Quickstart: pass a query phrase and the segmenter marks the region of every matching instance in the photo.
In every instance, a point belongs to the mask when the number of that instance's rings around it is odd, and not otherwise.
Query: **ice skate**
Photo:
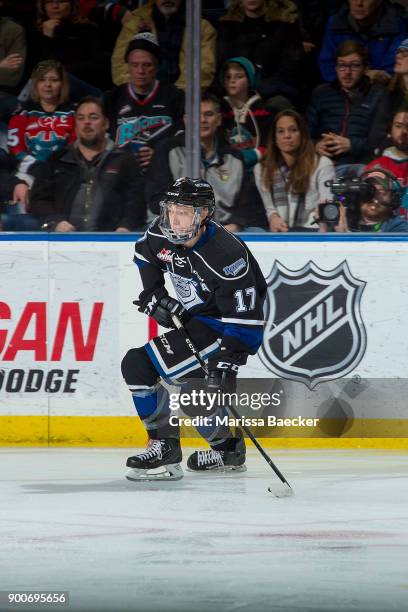
[[[187,465],[187,470],[195,472],[242,472],[246,471],[245,461],[246,453],[244,438],[234,438],[230,440],[231,448],[227,450],[220,450],[210,449],[202,451],[196,451],[188,458]]]
[[[167,438],[165,439],[153,440],[151,439],[145,451],[137,455],[128,458],[126,465],[130,468],[126,474],[126,479],[135,481],[174,480],[180,480],[184,475],[180,463],[182,459],[182,454],[179,440],[174,438]]]

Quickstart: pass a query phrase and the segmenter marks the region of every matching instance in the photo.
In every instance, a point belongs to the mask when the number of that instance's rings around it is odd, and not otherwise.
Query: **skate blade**
[[[219,473],[232,474],[241,473],[247,471],[246,464],[238,466],[218,466],[210,469],[202,470],[196,470],[186,467],[187,471],[192,472],[196,474],[208,474]]]
[[[130,468],[125,476],[127,480],[136,481],[167,481],[172,480],[176,481],[182,479],[184,475],[183,470],[180,464],[170,464],[162,467],[146,470],[147,469]]]

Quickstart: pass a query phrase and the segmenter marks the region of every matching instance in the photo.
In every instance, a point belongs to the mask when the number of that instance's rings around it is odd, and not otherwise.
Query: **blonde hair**
[[[262,163],[262,180],[265,188],[272,190],[276,174],[284,163],[284,159],[281,152],[276,143],[276,132],[278,120],[284,117],[292,117],[296,123],[300,133],[300,144],[296,156],[295,163],[291,166],[288,178],[288,191],[298,194],[305,194],[309,188],[311,175],[318,165],[319,159],[310,136],[308,127],[304,118],[296,111],[289,109],[279,112],[275,117],[269,135],[266,156]]]
[[[61,89],[58,104],[58,106],[68,101],[69,99],[70,88],[67,73],[63,66],[60,62],[53,60],[45,60],[37,64],[33,70],[31,76],[31,83],[30,96],[33,101],[39,104],[40,100],[38,90],[38,83],[46,74],[52,70],[56,72],[61,82]]]

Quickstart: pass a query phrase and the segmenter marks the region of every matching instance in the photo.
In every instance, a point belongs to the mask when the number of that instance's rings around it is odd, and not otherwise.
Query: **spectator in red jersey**
[[[53,60],[47,60],[38,64],[32,73],[30,99],[23,107],[21,111],[15,114],[9,122],[8,141],[9,150],[19,163],[18,169],[20,178],[31,184],[29,168],[36,161],[46,161],[53,152],[60,150],[75,140],[75,122],[73,105],[69,100],[69,84],[66,72],[61,63]]]
[[[383,151],[382,155],[376,158],[366,165],[366,169],[379,165],[384,168],[392,172],[396,178],[402,180],[405,186],[408,176],[408,106],[407,108],[399,110],[393,115],[391,125],[388,136],[391,141],[392,145]]]
[[[402,198],[400,213],[408,218],[408,144],[408,106],[404,109],[398,110],[393,116],[390,130],[388,135],[391,141],[391,146],[385,149],[381,156],[377,157],[366,166],[366,171],[375,167],[381,167],[391,172],[396,178],[404,189],[404,195]]]

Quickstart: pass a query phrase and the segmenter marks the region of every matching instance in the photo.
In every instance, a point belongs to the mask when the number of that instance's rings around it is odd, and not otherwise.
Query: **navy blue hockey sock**
[[[149,434],[149,437],[154,439],[172,437],[179,437],[180,434],[178,425],[170,425],[169,421],[170,413],[168,392],[159,384],[153,387],[143,390],[134,391],[132,394],[133,401],[137,412]]]

